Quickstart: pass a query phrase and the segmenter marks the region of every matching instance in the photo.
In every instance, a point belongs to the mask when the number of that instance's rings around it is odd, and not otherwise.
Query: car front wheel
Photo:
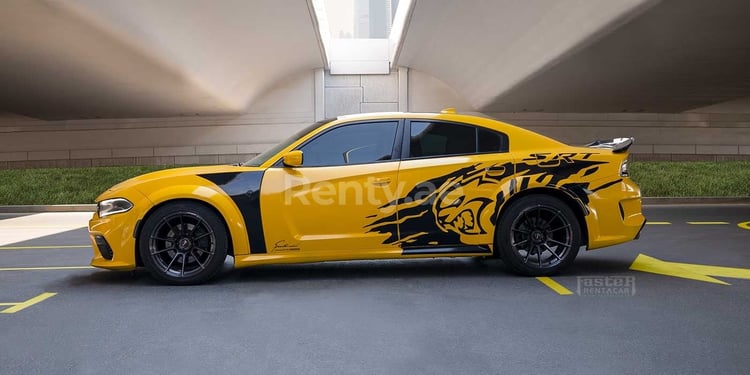
[[[228,235],[221,219],[213,210],[198,203],[186,202],[169,203],[159,208],[150,215],[144,223],[139,238],[139,251],[144,265],[152,276],[160,282],[176,285],[185,285],[202,283],[212,278],[220,271],[227,256]]]
[[[496,236],[496,245],[503,260],[514,272],[524,275],[533,276],[541,276],[553,274],[563,269],[572,263],[578,253],[581,241],[580,225],[574,213],[565,203],[554,197],[543,195],[530,195],[511,203],[497,227]]]

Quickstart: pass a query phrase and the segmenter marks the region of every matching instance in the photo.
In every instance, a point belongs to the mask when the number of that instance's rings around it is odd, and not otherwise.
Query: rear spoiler
[[[607,149],[611,149],[613,153],[623,153],[627,151],[634,142],[634,138],[631,137],[627,138],[616,138],[609,140],[598,140],[585,145],[585,147],[598,148]]]

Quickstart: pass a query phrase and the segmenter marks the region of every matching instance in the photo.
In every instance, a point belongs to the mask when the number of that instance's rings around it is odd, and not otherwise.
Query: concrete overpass
[[[482,1],[400,0],[385,58],[390,70],[379,74],[330,74],[331,56],[337,56],[326,29],[326,1],[306,0],[201,1],[165,0],[8,0],[1,5],[0,26],[0,168],[14,167],[218,163],[239,161],[261,151],[310,121],[339,114],[387,110],[431,111],[452,105],[464,111],[479,111],[575,143],[613,136],[632,135],[638,139],[634,150],[641,158],[687,160],[750,159],[750,57],[750,50],[745,46],[750,27],[743,17],[750,11],[750,3],[738,0],[623,0],[601,1],[579,0]]]

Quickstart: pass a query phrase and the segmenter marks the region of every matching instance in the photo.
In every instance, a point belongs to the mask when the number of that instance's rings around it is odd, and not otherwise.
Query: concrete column
[[[408,75],[409,69],[406,67],[398,67],[398,110],[401,112],[409,112],[408,91]]]
[[[318,68],[320,69],[315,69],[314,76],[314,117],[316,122],[325,119],[325,72],[323,68]]]

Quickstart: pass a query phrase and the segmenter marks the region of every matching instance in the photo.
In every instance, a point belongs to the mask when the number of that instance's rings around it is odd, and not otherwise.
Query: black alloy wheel
[[[218,215],[211,209],[198,203],[186,202],[168,204],[159,208],[148,217],[141,230],[139,241],[141,259],[151,275],[159,281],[169,284],[179,285],[198,284],[213,278],[220,270],[227,256],[228,236],[224,224]]]
[[[556,198],[544,195],[530,195],[512,203],[503,216],[496,233],[496,245],[504,262],[515,272],[523,275],[540,276],[553,274],[568,266],[576,257],[580,247],[581,237],[579,223],[573,211],[564,203]]]

